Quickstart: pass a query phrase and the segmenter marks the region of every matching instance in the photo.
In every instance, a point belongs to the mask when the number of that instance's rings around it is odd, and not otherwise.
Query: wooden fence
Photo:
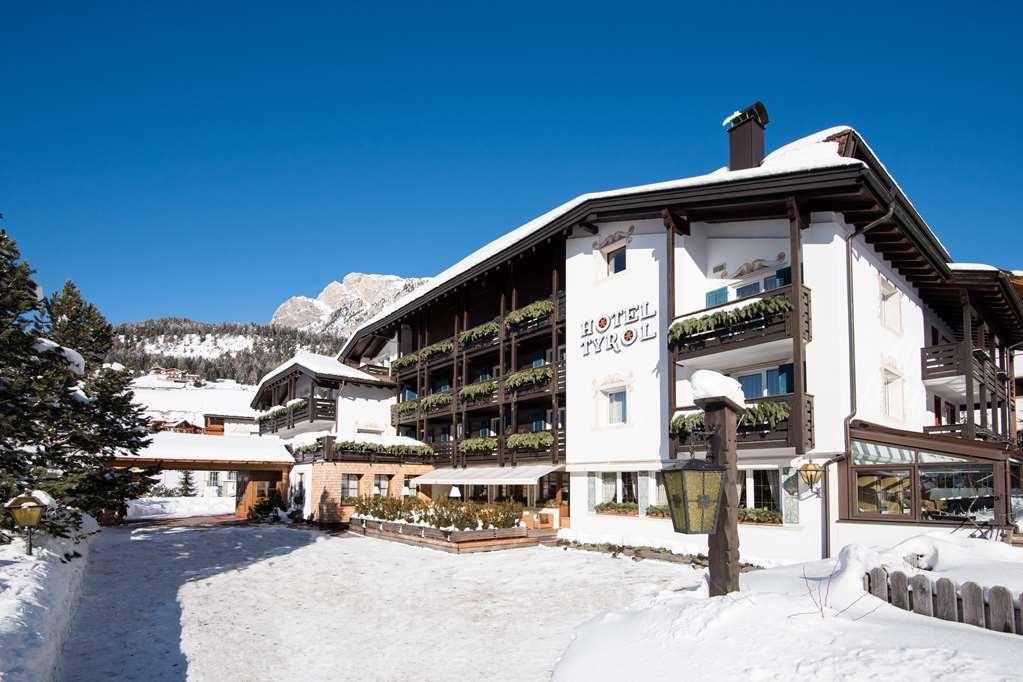
[[[1007,587],[997,586],[986,589],[973,582],[966,582],[958,586],[947,578],[939,578],[933,585],[928,575],[918,574],[910,577],[899,571],[887,572],[884,568],[878,567],[871,570],[865,577],[865,586],[869,593],[900,608],[922,615],[968,624],[1000,632],[1023,634],[1020,608],[1015,606],[1013,593]]]

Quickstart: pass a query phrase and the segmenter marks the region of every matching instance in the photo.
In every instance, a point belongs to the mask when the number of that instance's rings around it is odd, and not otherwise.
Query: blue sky
[[[482,244],[579,193],[703,173],[726,163],[726,137],[719,122],[736,108],[761,98],[769,108],[768,149],[832,124],[849,123],[862,132],[957,259],[1023,269],[1023,234],[1016,214],[1020,200],[1021,59],[1016,43],[1023,21],[1019,3],[1000,8],[970,4],[849,3],[829,9],[822,5],[711,3],[621,4],[516,3],[505,9],[476,5],[341,3],[261,6],[259,3],[103,3],[46,10],[37,2],[6,6],[0,73],[0,213],[48,291],[71,277],[113,322],[172,315],[211,321],[267,321],[280,301],[293,294],[316,295],[324,284],[351,271],[432,275]]]

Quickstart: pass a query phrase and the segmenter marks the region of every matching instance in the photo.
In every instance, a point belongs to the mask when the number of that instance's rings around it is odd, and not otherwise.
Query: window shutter
[[[780,394],[790,393],[794,392],[794,371],[793,364],[790,363],[779,366],[778,390]]]
[[[711,307],[727,303],[728,297],[728,291],[727,287],[723,287],[706,293],[706,307]]]

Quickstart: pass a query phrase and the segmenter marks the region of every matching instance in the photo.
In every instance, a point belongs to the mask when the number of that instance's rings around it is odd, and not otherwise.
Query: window
[[[994,495],[995,466],[989,461],[962,456],[909,449],[890,445],[854,440],[849,477],[853,490],[853,514],[866,517],[897,517],[905,521],[951,523],[960,524],[966,517],[978,521],[991,521],[996,515],[996,501]],[[1009,471],[1011,480],[1014,463],[1009,462]]]
[[[781,511],[780,480],[780,471],[776,469],[747,469],[739,471],[739,507]]]
[[[219,472],[215,471],[211,471],[207,473],[207,486],[214,487],[219,486]]]
[[[412,477],[406,475],[404,482],[403,493],[404,497],[412,498],[417,497],[417,491],[418,493],[417,485]]]
[[[620,502],[627,503],[638,503],[638,472],[622,472],[621,476],[622,486],[622,493]]]
[[[386,497],[388,494],[388,485],[391,477],[389,475],[381,474],[375,474],[374,479],[373,496],[377,496]]]
[[[626,269],[626,248],[623,247],[607,253],[608,275],[613,275],[621,272]]]
[[[791,267],[779,268],[776,273],[765,278],[763,282],[764,291],[770,291],[791,284]]]
[[[617,501],[617,474],[613,472],[602,472],[601,501],[606,502],[613,501]]]
[[[964,517],[990,519],[994,517],[994,477],[992,464],[960,464],[948,466],[921,467],[919,471],[920,511],[921,517],[926,520],[945,521],[960,521]],[[924,453],[920,453],[922,461]]]
[[[608,405],[608,424],[623,424],[627,423],[627,404],[626,391],[623,389],[607,393]]]
[[[911,505],[912,491],[911,470],[880,469],[882,470],[864,470],[856,473],[856,509],[859,514],[891,516],[904,516],[912,513]]]
[[[237,481],[237,471],[226,471],[225,474],[225,480],[230,481]]]
[[[753,282],[753,283],[737,287],[736,290],[736,298],[742,298],[758,294],[761,290],[760,282]]]
[[[743,374],[737,374],[735,377],[743,388],[744,395],[749,398],[783,395],[793,392],[793,364],[786,364],[778,367],[748,372]]]
[[[270,482],[266,480],[259,480],[252,482],[254,483],[256,498],[265,498],[269,496]]]
[[[728,287],[723,287],[706,293],[706,307],[713,307],[727,303],[728,299]]]
[[[881,320],[884,326],[891,331],[901,334],[902,330],[901,300],[902,296],[896,285],[886,278],[882,276],[880,280]]]
[[[662,472],[658,471],[655,475],[656,491],[654,504],[658,506],[667,506],[668,503],[665,485]]]
[[[894,419],[902,420],[904,416],[903,403],[903,382],[902,377],[887,369],[883,371],[883,410],[885,415]]]
[[[543,431],[547,430],[547,424],[545,420],[541,418],[537,418],[532,420],[531,426],[534,433]]]
[[[344,473],[346,474],[342,474],[341,489],[342,498],[357,498],[359,495],[359,483],[361,476],[357,474]]]

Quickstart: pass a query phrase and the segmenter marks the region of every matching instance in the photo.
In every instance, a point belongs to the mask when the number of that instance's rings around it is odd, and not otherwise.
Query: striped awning
[[[564,469],[562,465],[530,465],[524,466],[456,468],[446,468],[438,469],[413,479],[413,483],[417,485],[460,485],[464,484],[477,485],[535,485],[541,477],[545,476],[555,471]]]

